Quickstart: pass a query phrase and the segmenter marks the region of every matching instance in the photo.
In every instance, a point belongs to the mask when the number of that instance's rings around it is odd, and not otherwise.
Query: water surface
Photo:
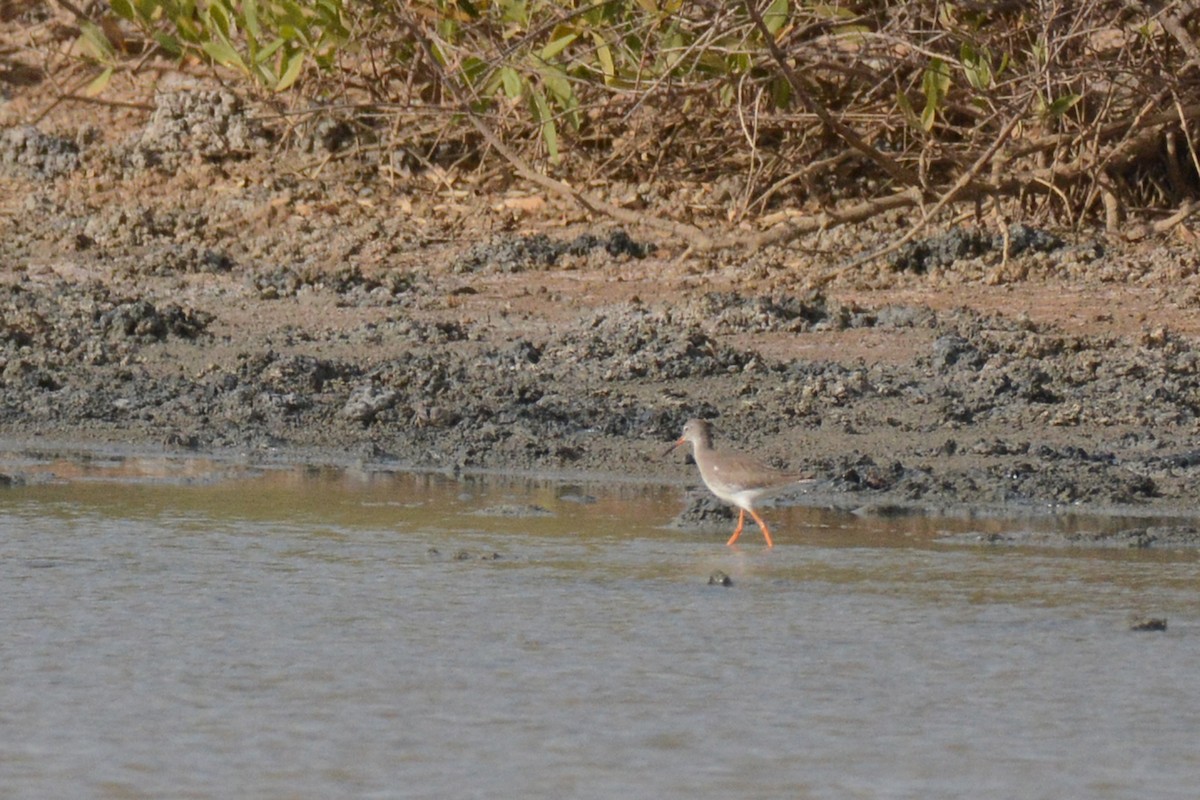
[[[67,479],[0,490],[0,784],[4,798],[509,797],[1090,798],[1193,798],[1200,779],[1200,596],[1196,552],[949,545],[946,535],[1012,529],[1033,523],[870,519],[800,508],[770,510],[777,546],[768,552],[752,530],[736,550],[722,545],[728,533],[674,532],[663,527],[681,509],[681,488],[504,480],[302,468],[254,470],[219,463],[114,459],[32,465]],[[1136,614],[1168,618],[1166,633],[1133,633],[1128,622]],[[707,584],[714,569],[731,575],[732,587]]]

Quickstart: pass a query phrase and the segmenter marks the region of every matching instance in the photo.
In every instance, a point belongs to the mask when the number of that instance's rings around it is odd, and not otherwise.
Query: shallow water
[[[681,508],[682,490],[294,468],[255,471],[217,462],[96,460],[19,466],[70,478],[0,490],[0,794],[7,798],[84,797],[591,797],[1010,798],[1191,798],[1200,777],[1200,587],[1197,552],[946,545],[946,535],[1020,528],[1033,523],[870,519],[798,508],[768,511],[778,546],[765,551],[753,530],[732,550],[721,533],[679,532],[663,527]],[[1165,633],[1132,632],[1130,615],[1167,617]],[[730,588],[707,584],[714,569],[731,575]]]

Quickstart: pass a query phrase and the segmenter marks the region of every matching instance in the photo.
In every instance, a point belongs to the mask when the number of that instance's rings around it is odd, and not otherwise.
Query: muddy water
[[[946,537],[1028,527],[1031,523],[869,519],[797,509],[775,509],[777,548],[767,552],[752,535],[739,550],[722,546],[726,533],[678,532],[663,527],[680,508],[681,489],[543,483],[293,468],[257,471],[212,462],[93,460],[86,463],[23,463],[20,470],[67,478],[0,490],[0,786],[4,797],[651,797],[1192,798],[1200,775],[1200,584],[1195,551],[1123,551],[950,545]],[[1167,632],[1132,632],[1130,615],[1167,617]],[[728,573],[731,587],[708,585],[714,569]]]

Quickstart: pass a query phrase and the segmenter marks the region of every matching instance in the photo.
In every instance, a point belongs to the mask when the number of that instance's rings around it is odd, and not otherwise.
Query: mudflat
[[[1087,231],[1014,227],[1007,260],[988,225],[953,220],[898,256],[855,267],[852,259],[901,235],[913,221],[902,213],[763,251],[703,253],[623,229],[513,180],[502,184],[406,163],[397,153],[357,152],[346,128],[315,122],[295,126],[202,77],[145,83],[127,105],[48,104],[43,95],[15,86],[0,110],[0,429],[9,450],[106,447],[237,453],[279,459],[375,462],[413,468],[611,475],[650,480],[695,480],[694,466],[659,455],[691,416],[712,419],[718,441],[822,478],[807,502],[887,510],[1083,510],[1191,518],[1200,512],[1200,250],[1186,225],[1164,239],[1133,245]],[[1196,530],[1173,522],[1155,534],[1162,541],[1193,541]],[[643,199],[650,211],[684,199],[656,193]]]

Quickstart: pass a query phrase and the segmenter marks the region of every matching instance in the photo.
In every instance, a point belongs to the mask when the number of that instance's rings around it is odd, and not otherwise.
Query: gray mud
[[[601,474],[651,480],[695,480],[683,457],[659,457],[690,416],[713,418],[722,441],[818,476],[820,483],[796,501],[845,507],[930,510],[1077,509],[1194,516],[1200,508],[1200,348],[1196,336],[1195,257],[1186,250],[1124,252],[1021,227],[1002,266],[997,236],[969,233],[923,244],[859,279],[808,280],[816,259],[784,251],[692,261],[612,225],[528,220],[523,231],[483,192],[466,209],[446,211],[417,174],[399,186],[370,175],[370,161],[337,162],[318,178],[275,164],[286,136],[223,90],[158,93],[156,109],[128,130],[97,135],[91,123],[49,131],[18,125],[0,129],[0,165],[17,212],[5,217],[0,279],[0,435],[31,449],[82,446],[145,447],[368,462],[437,469]],[[1111,292],[1152,284],[1176,304],[1130,325],[1107,305]],[[1074,326],[1052,311],[1057,293],[1082,287],[1091,293]],[[1040,314],[1031,315],[1003,292],[1035,281]],[[969,307],[952,302],[956,290],[994,286]],[[847,234],[865,247],[882,233]],[[706,524],[715,511],[701,507],[688,512]]]

